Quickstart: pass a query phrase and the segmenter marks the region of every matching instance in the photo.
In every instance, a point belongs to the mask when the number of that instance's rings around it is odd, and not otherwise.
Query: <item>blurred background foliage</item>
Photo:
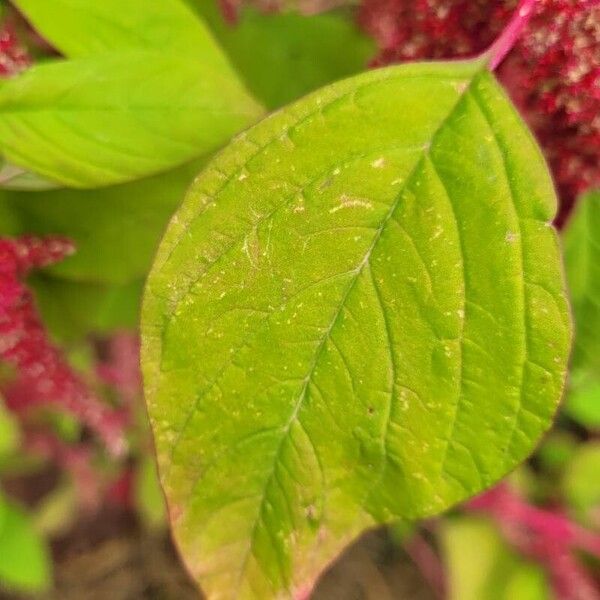
[[[102,403],[124,413],[126,450],[117,457],[110,454],[84,423],[64,409],[41,406],[25,416],[0,405],[0,584],[1,597],[84,598],[183,598],[196,596],[168,540],[165,505],[156,475],[137,366],[137,329],[143,282],[161,234],[188,186],[212,152],[198,153],[194,159],[157,174],[106,187],[73,190],[7,164],[0,172],[0,235],[5,238],[24,235],[64,235],[74,242],[77,252],[31,275],[27,280],[52,343],[59,347],[69,365]],[[489,497],[483,505],[469,504],[431,522],[368,535],[347,552],[321,580],[315,598],[430,598],[442,596],[455,600],[600,598],[600,259],[600,192],[582,194],[563,234],[567,270],[577,331],[569,388],[555,426],[532,458],[509,478],[501,494]],[[387,51],[370,27],[359,28],[355,3],[348,2],[331,10],[328,3],[311,3],[270,11],[263,6],[187,0],[187,4],[208,27],[245,85],[265,111],[274,110],[320,86],[358,72]],[[37,35],[6,0],[0,4],[0,67],[24,66],[14,44],[26,52],[26,63],[56,59],[57,51]],[[0,369],[2,382],[15,376],[9,364]]]

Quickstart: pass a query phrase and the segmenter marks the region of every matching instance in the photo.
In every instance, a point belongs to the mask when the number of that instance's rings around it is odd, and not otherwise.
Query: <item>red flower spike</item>
[[[0,360],[14,368],[15,377],[1,387],[9,409],[22,415],[35,407],[46,405],[58,406],[70,412],[101,437],[109,450],[116,455],[124,450],[123,426],[125,417],[120,412],[113,410],[104,404],[90,391],[85,383],[72,369],[58,348],[50,341],[36,308],[32,294],[22,282],[22,278],[32,269],[52,264],[73,253],[74,245],[64,238],[52,237],[45,238],[24,237],[15,239],[0,238]]]

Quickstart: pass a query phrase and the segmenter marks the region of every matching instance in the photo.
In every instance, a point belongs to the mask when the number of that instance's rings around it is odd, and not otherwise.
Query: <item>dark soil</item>
[[[53,541],[52,548],[55,565],[55,584],[52,592],[34,598],[0,593],[0,600],[196,600],[202,597],[189,578],[166,531],[153,531],[141,525],[135,514],[115,507],[108,507],[99,511],[95,516],[81,517],[67,534]],[[350,547],[343,554],[321,578],[313,595],[314,600],[435,600],[435,596],[427,586],[413,563],[395,543],[384,528],[366,534]]]

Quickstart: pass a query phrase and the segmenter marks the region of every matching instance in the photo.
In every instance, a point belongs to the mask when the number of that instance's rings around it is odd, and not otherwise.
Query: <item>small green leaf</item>
[[[91,333],[101,333],[116,328],[133,328],[138,326],[142,286],[161,235],[167,223],[197,171],[205,161],[200,159],[163,174],[116,186],[92,190],[73,190],[65,189],[32,193],[0,190],[0,235],[38,234],[61,234],[73,239],[78,250],[75,254],[54,266],[32,276],[29,281],[33,288],[45,323],[54,337],[64,341],[72,341]]]
[[[525,458],[549,426],[562,393],[570,344],[570,325],[556,233],[550,225],[556,206],[553,185],[538,147],[493,77],[474,62],[417,64],[372,71],[326,88],[274,114],[240,136],[204,170],[166,232],[147,285],[142,321],[145,392],[157,447],[161,479],[169,501],[175,535],[190,569],[210,598],[283,598],[311,583],[322,568],[362,529],[374,523],[433,515],[493,484]]]
[[[17,421],[12,413],[7,410],[1,397],[0,398],[0,460],[17,449],[20,437],[20,432]]]
[[[66,481],[61,483],[48,494],[44,497],[36,508],[33,517],[35,524],[36,530],[46,536],[57,536],[66,533],[69,527],[73,525],[78,513],[79,502],[78,491],[74,483],[69,481]]]
[[[148,48],[170,53],[195,56],[204,62],[219,65],[226,65],[226,59],[206,27],[181,0],[65,0],[13,0],[14,4],[19,8],[40,34],[65,55],[71,57],[82,57],[127,49]]]
[[[262,110],[245,91],[232,71],[191,56],[179,56],[165,52],[128,51],[122,53],[48,63],[33,67],[17,77],[0,82],[0,150],[9,162],[54,181],[72,187],[99,187],[135,179],[166,170],[212,151],[259,116]]]
[[[536,452],[536,459],[544,470],[548,473],[553,474],[562,472],[577,449],[578,445],[578,440],[571,434],[558,430],[545,438],[543,443]],[[532,494],[536,491],[532,489]],[[550,480],[552,477],[546,477]]]
[[[581,520],[587,524],[592,524],[596,527],[600,527],[600,479],[597,475],[600,471],[600,442],[591,442],[581,446],[573,457],[565,471],[562,483],[562,489],[569,504]]]
[[[166,513],[164,495],[157,476],[155,460],[148,458],[143,459],[136,472],[135,481],[135,495],[136,505],[144,521],[151,527],[164,526]]]
[[[592,192],[581,198],[564,234],[564,245],[566,269],[571,296],[576,331],[572,362],[572,372],[569,392],[565,406],[566,413],[585,427],[600,428],[600,192]]]
[[[489,522],[483,519],[469,517],[447,520],[443,525],[441,536],[448,577],[448,600],[550,600],[551,596],[547,581],[541,568],[525,562],[511,551],[503,541],[495,527]]]
[[[269,108],[277,108],[333,81],[362,71],[376,51],[373,41],[360,31],[351,16],[341,13],[331,13],[308,16],[291,13],[265,14],[251,8],[241,10],[238,22],[233,26],[224,22],[215,0],[188,0],[189,4],[201,14],[212,28],[221,45],[253,94]]]
[[[0,586],[16,591],[29,592],[42,591],[49,586],[51,577],[50,573],[51,567],[47,548],[42,538],[34,529],[29,517],[22,509],[0,497],[0,502],[3,506],[0,526]]]
[[[575,320],[576,332],[572,362],[574,368],[582,367],[588,370],[592,370],[600,377],[600,192],[593,192],[582,197],[579,201],[577,209],[564,233],[564,247],[566,268]]]

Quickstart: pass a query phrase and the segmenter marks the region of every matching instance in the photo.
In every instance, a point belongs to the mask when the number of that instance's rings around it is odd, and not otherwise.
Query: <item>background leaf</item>
[[[44,590],[49,586],[51,577],[49,555],[42,537],[36,533],[26,513],[0,495],[0,502],[2,506],[0,522],[0,568],[0,586],[16,591],[33,592]]]
[[[574,511],[576,516],[586,524],[600,529],[600,479],[597,475],[600,471],[600,442],[590,442],[579,447],[564,472],[562,483],[563,492],[569,504]]]
[[[594,366],[600,374],[600,192],[593,192],[581,198],[564,234],[564,252],[568,279],[576,325],[576,335],[573,354],[573,364],[575,368],[582,366],[589,367]]]
[[[97,55],[107,52],[127,49],[146,48],[193,57],[206,63],[228,67],[226,59],[207,28],[181,0],[103,0],[99,2],[95,0],[13,0],[14,4],[20,9],[38,32],[63,54],[70,57],[79,57]]]
[[[600,192],[592,192],[581,198],[564,234],[564,250],[565,260],[576,330],[572,361],[572,372],[570,380],[570,389],[565,406],[566,413],[585,426],[600,429]]]
[[[10,162],[70,187],[97,187],[135,179],[179,165],[215,149],[233,134],[257,119],[261,110],[245,91],[240,83],[225,70],[192,57],[183,57],[164,53],[132,52],[64,61],[59,61],[33,67],[18,77],[0,83],[0,149]]]
[[[554,189],[538,147],[495,81],[475,63],[431,63],[373,71],[328,87],[273,115],[240,136],[205,169],[167,231],[148,282],[142,324],[145,392],[155,436],[162,482],[167,493],[175,534],[189,567],[211,598],[266,598],[304,588],[353,536],[371,523],[432,515],[494,483],[528,455],[550,424],[563,388],[570,341],[570,328],[555,231],[548,225],[555,211]]]
[[[44,272],[61,278],[96,284],[124,284],[144,277],[148,271],[162,233],[169,219],[179,204],[185,192],[205,161],[201,158],[172,171],[126,184],[85,191],[64,189],[34,193],[6,191],[0,193],[0,210],[11,215],[12,225],[6,224],[0,212],[0,233],[9,234],[66,235],[76,243],[77,253]]]
[[[508,548],[492,523],[483,519],[464,517],[456,520],[451,519],[444,523],[442,531],[442,543],[448,575],[448,600],[550,600],[551,596],[547,581],[541,568],[525,562]]]
[[[0,398],[0,464],[6,455],[10,454],[18,448],[20,437],[20,431],[16,419],[12,413],[7,410],[1,397]],[[0,523],[2,519],[0,516]]]
[[[375,53],[374,42],[360,31],[350,13],[338,12],[315,15],[309,17],[293,13],[277,13],[265,14],[248,7],[240,11],[239,21],[234,25],[225,23],[215,0],[188,0],[189,4],[201,15],[211,27],[216,37],[252,93],[269,108],[277,108],[331,82],[364,70]]]
[[[106,334],[117,329],[133,329],[138,328],[142,293],[144,281],[140,279],[122,285],[114,284],[97,284],[74,281],[38,274],[29,279],[45,325],[55,339],[68,342],[83,338],[91,333]]]

